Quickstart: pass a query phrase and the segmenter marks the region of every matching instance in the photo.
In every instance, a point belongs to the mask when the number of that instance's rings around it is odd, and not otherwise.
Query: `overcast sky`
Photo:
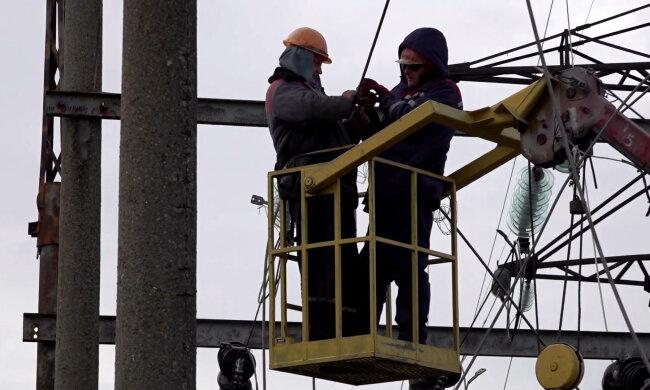
[[[37,219],[35,200],[37,192],[40,145],[45,5],[43,1],[27,0],[4,5],[0,21],[3,84],[0,93],[2,145],[0,179],[2,186],[0,221],[0,389],[23,389],[35,387],[36,344],[21,343],[22,313],[37,311],[38,273],[35,240],[27,236],[27,223]],[[333,64],[323,66],[323,83],[329,95],[356,88],[384,4],[380,1],[314,1],[296,0],[220,1],[198,0],[198,93],[202,97],[262,100],[269,77],[283,48],[281,41],[294,27],[313,26],[326,36]],[[249,203],[251,194],[266,195],[266,172],[274,166],[274,153],[267,129],[200,125],[198,137],[198,318],[253,319],[261,276],[266,235],[265,213]],[[450,63],[470,61],[534,39],[524,1],[400,1],[391,4],[367,75],[390,87],[398,81],[397,46],[406,34],[417,27],[435,26],[447,35]],[[103,121],[101,315],[115,315],[116,290],[119,121]],[[513,163],[507,164],[459,192],[459,225],[485,259],[489,254]],[[606,255],[649,253],[650,219],[644,216],[649,204],[641,197],[597,227]],[[120,92],[122,1],[104,0],[104,91]],[[471,323],[484,271],[464,244],[460,243],[460,266],[461,326]],[[589,196],[595,205],[637,174],[632,168],[616,162],[595,159],[598,189],[589,181]],[[491,105],[520,87],[477,83],[460,83],[467,110]],[[649,296],[638,287],[619,288],[636,331],[650,332]],[[557,330],[561,282],[539,282],[540,327]],[[472,389],[503,389],[509,359],[479,358],[470,372],[484,366],[488,371],[471,384]],[[446,171],[451,172],[492,147],[488,141],[457,139],[452,144]],[[583,285],[583,330],[605,330],[596,285]],[[199,349],[197,363],[197,389],[216,389],[217,349]],[[534,372],[534,359],[514,359],[507,389],[537,388]],[[644,4],[647,0],[594,0],[589,22]],[[101,346],[100,351],[100,389],[113,389],[113,346]],[[591,36],[650,21],[649,9],[590,30]],[[568,196],[562,197],[541,244],[563,230],[569,221]],[[269,373],[269,388],[310,389],[310,379],[279,373]],[[650,41],[647,29],[609,40],[646,53],[650,52]],[[637,57],[587,44],[583,51],[605,62],[642,61]],[[609,286],[603,286],[609,330],[626,330]],[[605,362],[589,361],[581,389],[599,389]],[[557,33],[567,27],[566,2],[555,1],[548,32]],[[576,285],[569,285],[564,327],[576,328],[577,309]],[[569,1],[571,26],[584,23],[592,0]],[[535,1],[536,18],[542,31],[551,0]],[[435,312],[430,325],[449,325],[449,316]],[[649,99],[643,98],[635,108],[645,116],[650,115]],[[618,157],[617,152],[599,145],[596,155]],[[320,381],[317,388],[347,388],[351,386]],[[434,297],[445,297],[444,284],[434,284]],[[400,382],[369,387],[375,389],[399,389]],[[586,235],[585,256],[592,256],[591,239]],[[556,192],[565,176],[555,171]],[[504,244],[497,240],[495,258]],[[515,170],[526,165],[520,156]],[[535,58],[520,63],[535,66]],[[556,55],[548,63],[557,63]],[[559,252],[557,260],[567,255]]]

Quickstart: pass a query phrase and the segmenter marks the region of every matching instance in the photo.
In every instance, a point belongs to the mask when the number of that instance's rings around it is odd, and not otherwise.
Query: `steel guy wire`
[[[467,330],[464,335],[459,345],[462,347],[470,332],[478,318],[488,300],[490,296],[490,295],[489,291],[488,291],[477,313],[475,314],[473,319]],[[491,309],[490,307],[489,313],[491,313],[493,307],[496,301],[496,297],[495,296]],[[508,259],[512,256],[512,252],[508,257]],[[465,356],[464,358],[463,356],[463,362],[464,360]]]
[[[539,331],[539,312],[538,307],[539,309],[538,303],[537,290],[538,292],[537,283],[537,279],[533,279],[534,287],[533,293],[534,293],[535,314],[536,320],[536,331],[540,332]],[[538,354],[542,351],[540,346],[539,339],[537,342]]]
[[[607,267],[602,248],[595,229],[591,216],[591,212],[585,201],[584,191],[579,182],[576,165],[569,148],[566,131],[563,126],[563,124],[559,119],[559,104],[554,93],[548,70],[541,45],[530,0],[526,0],[529,15],[539,54],[541,58],[544,71],[546,85],[550,96],[554,113],[556,123],[560,127],[562,144],[568,159],[571,173],[574,179],[574,184],[577,188],[580,195],[580,199],[583,206],[592,235],[593,240],[603,267]],[[646,369],[650,372],[650,362],[634,330],[615,283],[609,269],[605,268],[608,279],[613,292],[629,331],[638,349]],[[605,129],[613,117],[612,115],[601,131]],[[649,73],[646,79],[650,77]]]
[[[645,173],[641,173],[620,188],[604,201],[593,209],[592,213],[598,212],[627,190],[638,181],[644,177]],[[567,229],[553,239],[537,252],[538,256],[543,252],[549,251],[553,245],[562,239],[569,231],[569,229]],[[621,203],[615,206],[604,214],[607,216],[613,212],[612,210],[617,210],[637,197],[641,193],[632,195]],[[554,253],[566,244],[562,244],[551,251],[551,254]],[[580,217],[579,223],[583,222],[587,217]],[[550,255],[544,255],[544,257],[540,258],[542,261]],[[571,180],[571,176],[567,176],[567,180]],[[599,220],[605,217],[606,216],[600,216]],[[596,223],[598,223],[597,219]]]
[[[485,326],[494,307],[498,298],[495,294],[494,294],[492,303],[481,325],[483,327]],[[520,260],[517,254],[516,249],[512,244],[507,241],[504,242],[504,246],[510,244],[511,250],[506,260],[506,264],[511,257],[515,257],[518,261]],[[484,304],[490,296],[491,294],[490,288],[486,292]],[[479,311],[474,318],[478,318],[480,313],[480,309]],[[470,325],[470,330],[472,327]]]
[[[493,272],[489,268],[485,262],[480,256],[463,233],[460,230],[456,225],[456,230],[458,234],[474,254],[476,258],[477,258],[493,279],[503,291],[512,291],[516,285],[519,277],[523,272],[530,258],[527,258],[524,262],[523,266],[521,267],[513,284],[510,288],[510,290],[506,290],[500,281],[495,276]],[[519,306],[514,301],[510,295],[506,301],[509,301],[517,311],[522,313],[522,317],[530,329],[534,331],[537,337],[544,346],[545,344],[534,327],[523,313]],[[446,217],[449,218],[449,216],[445,213]]]
[[[648,86],[644,91],[640,93],[640,95],[635,98],[628,106],[621,111],[621,113],[624,113],[628,108],[632,109],[630,108],[639,100],[650,90],[650,86]],[[633,110],[641,119],[645,119],[643,116],[637,113]]]
[[[581,330],[582,308],[582,304],[581,300],[582,296],[582,262],[580,262],[578,269],[578,307],[577,330],[577,337],[576,348],[578,352],[580,352]],[[583,235],[581,235],[579,242],[579,259],[582,260],[583,256]],[[580,230],[582,230],[585,221],[581,221]]]
[[[267,297],[265,292],[268,281],[267,277],[269,270],[267,264],[267,260],[270,250],[268,242],[267,244],[264,257],[265,263],[264,272],[262,283],[260,287],[260,291],[258,294],[258,304],[248,337],[245,346],[247,349],[252,336],[260,309]],[[274,278],[274,282],[276,285],[279,278],[279,268]],[[275,244],[275,248],[279,247],[279,242],[280,238],[278,238]],[[262,299],[259,299],[261,295]]]
[[[650,192],[648,189],[647,191],[648,185],[645,176],[645,174],[642,178],[644,186],[646,189],[646,196],[648,200],[649,205],[650,203]],[[650,205],[647,212],[646,211],[646,217],[650,216]],[[642,267],[642,271],[644,272],[645,276],[648,276],[647,271],[646,273],[645,268]]]
[[[454,388],[454,390],[458,390],[462,382],[465,378],[467,373],[470,369],[475,361],[490,333],[497,321],[500,315],[504,308],[507,301],[505,299],[501,305],[492,322],[484,335],[479,343],[476,350],[467,366],[464,370],[459,381]]]
[[[568,30],[567,39],[569,44],[569,48],[571,56],[571,67],[574,67],[575,57],[573,50],[572,41],[571,25],[570,20],[569,8],[569,4],[568,0],[565,0],[566,8],[567,24]]]
[[[519,311],[520,311],[512,298],[512,294],[522,272],[530,258],[526,258],[524,265],[520,269],[507,295],[509,299],[503,301],[490,326],[486,331],[480,342],[467,367],[463,371],[462,375],[454,389],[457,390],[469,371],[475,361],[492,329],[493,329],[501,313],[508,302],[512,305]],[[522,317],[537,336],[538,342],[545,346],[547,346],[540,337],[537,330],[527,321],[526,317],[522,313]],[[494,280],[499,284],[500,288],[504,289],[500,282],[495,278]],[[458,231],[462,238],[465,237]],[[469,249],[472,249],[471,245]]]
[[[484,327],[487,322],[492,311],[495,305],[498,298],[495,296],[493,300],[492,304],[481,326]],[[490,295],[486,296],[486,301],[489,296]]]
[[[513,356],[510,356],[510,358],[507,371],[506,373],[505,382],[504,380],[503,390],[505,390],[508,382],[509,376],[510,371],[513,359]]]
[[[644,187],[607,211],[601,216],[594,221],[594,226],[603,220],[611,215],[640,196],[647,193],[650,187]],[[546,249],[544,255],[540,257],[541,249],[538,253],[538,257],[540,261],[544,261],[568,244],[568,240],[565,240],[552,249],[547,249],[549,248],[563,237],[568,231],[568,229],[554,239],[545,247],[549,253],[546,254]],[[579,236],[591,228],[588,226],[580,230],[574,238]],[[581,217],[579,222],[585,221],[587,217]],[[601,207],[605,205],[603,204],[598,206]]]
[[[546,39],[548,27],[549,26],[550,18],[552,13],[554,2],[554,0],[551,0],[551,2],[547,16],[547,19],[545,25],[544,33],[543,35],[544,39]],[[542,42],[542,48],[545,42],[545,41]],[[537,65],[539,66],[539,58],[538,61]]]
[[[568,281],[568,274],[569,268],[568,263],[570,259],[571,253],[571,242],[570,242],[567,248],[567,255],[566,259],[567,263],[564,270],[564,275],[562,295],[559,320],[557,337],[556,338],[556,342],[560,340],[562,330],[564,313],[566,298],[566,293]],[[570,218],[570,228],[569,235],[570,241],[573,236],[573,225],[575,221],[575,214],[571,213]],[[576,190],[574,186],[573,196],[574,200],[576,197]],[[583,181],[585,175],[583,171]]]
[[[476,320],[480,314],[487,300],[490,296],[491,295],[490,290],[491,289],[489,289],[485,291],[485,293],[483,303],[482,303],[480,308],[475,313],[474,318],[472,322],[472,324],[473,325]],[[497,264],[499,264],[499,261],[502,259],[503,255],[505,249],[508,244],[504,241],[501,251],[498,257],[497,258]],[[511,257],[513,256],[513,252],[511,250],[506,258],[505,262],[508,262]],[[487,272],[485,272],[486,277],[487,276]],[[470,328],[471,329],[472,326],[471,325]],[[496,301],[496,296],[495,299]],[[490,311],[491,313],[491,308]]]
[[[593,155],[591,155],[588,157],[598,159],[611,161],[619,163],[622,163],[632,167],[637,168],[637,166],[633,163],[624,159],[618,159],[609,157]],[[580,152],[580,154],[585,154],[584,152]]]
[[[480,307],[478,312],[474,317],[470,325],[464,335],[459,345],[461,348],[464,343],[475,323],[478,318],[478,317],[490,296],[490,294],[486,295]],[[492,307],[496,301],[496,299],[494,299]],[[492,309],[493,308],[490,308],[490,313]]]
[[[594,263],[596,270],[596,279],[598,288],[601,311],[603,316],[604,326],[606,331],[608,331],[608,325],[607,321],[605,308],[604,303],[601,283],[599,275],[599,268],[598,263],[596,259],[596,253],[597,255],[594,236],[594,232],[592,232],[592,241],[594,257]],[[588,190],[586,185],[586,181],[583,177],[584,188],[585,194],[585,203],[587,203],[587,207],[591,207],[589,205],[590,202],[589,199]],[[604,267],[608,268],[606,264],[603,264]]]
[[[503,214],[507,200],[510,187],[516,163],[517,157],[515,157],[512,166],[502,205],[498,223],[496,228],[499,229],[501,224]],[[483,273],[483,279],[481,285],[480,291],[476,302],[475,315],[478,309],[478,305],[481,299],[482,294],[484,285],[486,280],[487,272]],[[495,230],[494,238],[492,243],[488,260],[488,268],[491,264],[492,258],[494,248],[498,234]]]
[[[629,104],[625,103],[624,102],[612,89],[605,87],[605,88],[610,95],[611,95],[617,100],[623,104],[624,104],[624,108],[619,112],[623,113],[628,109],[630,110],[640,118],[643,119],[642,115],[632,108],[632,105],[639,99],[637,99]],[[650,87],[649,85],[643,93],[647,92]],[[643,94],[639,96],[640,97],[644,96],[643,95]]]
[[[587,24],[590,14],[591,13],[594,2],[594,0],[591,0],[591,2],[588,10],[587,15],[583,24]]]

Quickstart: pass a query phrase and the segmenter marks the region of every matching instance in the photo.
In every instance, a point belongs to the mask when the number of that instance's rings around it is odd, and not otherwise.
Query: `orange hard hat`
[[[292,46],[298,46],[310,51],[322,57],[324,63],[331,63],[332,61],[328,54],[326,41],[322,34],[312,28],[306,27],[300,27],[291,32],[283,42],[286,47]]]

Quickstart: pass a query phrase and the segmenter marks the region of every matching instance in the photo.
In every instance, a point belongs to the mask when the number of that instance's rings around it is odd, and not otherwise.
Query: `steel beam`
[[[505,66],[483,67],[471,68],[468,62],[467,63],[453,64],[449,66],[449,70],[451,78],[458,78],[461,80],[470,80],[474,77],[480,77],[502,75],[508,74],[512,75],[517,74],[533,74],[541,76],[543,74],[542,69],[536,66]],[[576,64],[575,66],[580,67],[589,68],[596,71],[621,72],[633,70],[643,70],[650,69],[650,62],[628,62],[624,63],[606,63]],[[571,66],[549,65],[548,70],[552,72],[564,70]]]
[[[86,117],[121,120],[121,95],[114,93],[91,93],[81,92],[51,91],[46,94],[45,107],[47,114],[62,117]],[[197,104],[197,124],[263,127],[267,126],[263,101],[199,98]]]
[[[121,116],[121,95],[114,93],[97,93],[58,91],[47,91],[45,98],[45,110],[47,115],[62,117],[90,117],[114,120],[119,120]],[[199,98],[197,105],[197,124],[257,127],[267,127],[263,101],[207,98]],[[634,122],[650,133],[650,120],[633,119]],[[466,134],[458,131],[455,136],[469,136]],[[521,79],[526,84],[531,84],[528,80]]]
[[[236,341],[245,342],[248,337],[251,327],[255,326],[248,346],[253,349],[260,349],[268,340],[268,335],[261,332],[261,322],[230,320],[197,319],[197,332],[196,337],[197,347],[208,348],[218,348],[221,344]],[[614,359],[636,351],[636,346],[627,332],[605,332],[581,331],[579,335],[580,339],[580,352],[585,359]],[[513,341],[509,341],[505,329],[492,329],[480,352],[480,356],[527,357],[538,357],[537,338],[531,330],[518,329]],[[46,342],[54,339],[56,317],[52,315],[44,315],[25,313],[23,317],[23,342]],[[483,327],[469,329],[460,327],[460,335],[469,333],[461,348],[461,353],[465,355],[473,354],[486,331]],[[115,343],[115,316],[100,316],[100,344],[110,344]],[[447,342],[451,342],[451,327],[428,327],[429,341],[436,345],[444,346]],[[560,341],[575,345],[578,337],[578,332],[574,331],[562,330]],[[637,333],[641,342],[646,350],[650,351],[650,333]],[[541,338],[555,341],[557,330],[539,330]],[[299,337],[301,330],[299,323],[291,322],[288,326],[288,333]],[[386,329],[381,327],[380,334]]]
[[[584,258],[582,259],[561,260],[555,261],[544,261],[536,264],[536,269],[549,268],[583,265],[592,265],[599,259],[589,258]],[[639,254],[637,255],[609,256],[604,259],[607,263],[632,262],[641,261],[650,261],[650,254]],[[517,267],[510,265],[515,263],[511,262],[503,265],[503,266],[512,270]]]
[[[567,276],[565,280],[572,282],[590,282],[594,283],[598,282],[608,284],[610,279],[606,278],[597,278],[593,276]],[[622,279],[614,281],[618,285],[638,286],[643,287],[646,283],[642,280],[637,280]],[[550,274],[536,274],[535,279],[564,281],[566,276],[557,274],[556,275]]]

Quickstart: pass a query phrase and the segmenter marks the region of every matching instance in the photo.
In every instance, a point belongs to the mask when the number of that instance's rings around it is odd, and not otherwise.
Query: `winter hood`
[[[309,82],[316,85],[319,84],[319,80],[313,80],[313,72],[314,54],[307,50],[297,46],[290,46],[284,50],[279,59],[280,66],[289,70],[302,77]]]
[[[408,35],[399,46],[398,51],[398,59],[404,49],[408,48],[417,52],[435,65],[439,72],[439,76],[448,77],[448,50],[446,40],[443,34],[435,28],[426,27],[416,29]],[[404,77],[402,71],[402,78]]]

